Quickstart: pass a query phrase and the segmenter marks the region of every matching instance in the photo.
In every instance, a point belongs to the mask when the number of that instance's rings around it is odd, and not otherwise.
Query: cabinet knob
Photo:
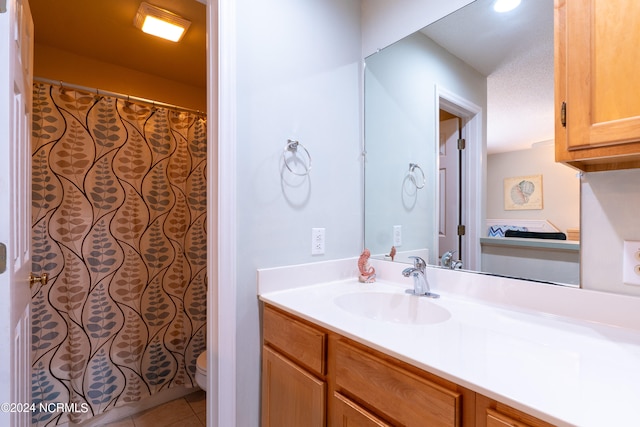
[[[39,283],[44,286],[48,283],[48,274],[44,273],[40,276],[36,276],[32,271],[29,276],[29,280],[30,286],[32,286],[37,283]]]

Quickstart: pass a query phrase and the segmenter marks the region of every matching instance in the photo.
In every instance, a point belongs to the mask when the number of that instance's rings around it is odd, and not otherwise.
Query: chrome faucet
[[[448,251],[443,254],[441,258],[441,262],[440,262],[442,267],[452,269],[461,269],[463,265],[462,261],[460,260],[454,260],[453,258],[453,254],[457,251]]]
[[[402,271],[402,275],[405,277],[413,277],[414,285],[414,289],[407,289],[406,292],[417,296],[424,296],[432,298],[439,298],[439,295],[430,292],[430,288],[425,274],[426,263],[422,258],[415,256],[410,256],[414,261],[414,266],[407,268]]]

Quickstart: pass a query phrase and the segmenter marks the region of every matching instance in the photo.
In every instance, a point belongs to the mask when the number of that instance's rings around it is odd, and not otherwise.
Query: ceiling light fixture
[[[510,11],[518,7],[521,2],[521,0],[497,0],[494,4],[494,10],[497,12],[502,13]]]
[[[175,42],[180,41],[190,26],[191,22],[173,13],[142,1],[134,19],[134,26],[142,30],[143,32]]]

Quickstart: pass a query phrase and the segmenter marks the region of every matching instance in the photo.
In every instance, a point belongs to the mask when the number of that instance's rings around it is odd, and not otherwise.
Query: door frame
[[[208,249],[209,290],[207,308],[209,316],[215,323],[208,321],[207,335],[208,361],[207,426],[236,426],[237,410],[237,296],[236,189],[236,142],[237,138],[236,121],[236,36],[237,32],[235,0],[198,0],[207,4],[208,63],[208,149],[211,154],[208,171],[209,224]]]
[[[483,109],[474,103],[455,93],[437,84],[435,90],[435,111],[442,109],[462,118],[462,134],[466,141],[466,148],[463,153],[461,166],[463,175],[461,200],[462,204],[462,222],[467,228],[460,255],[464,262],[463,269],[480,271],[480,236],[482,236],[483,222],[485,215],[484,190],[486,182],[486,172],[484,168],[486,156],[486,141],[484,137],[484,120]],[[439,141],[440,128],[439,123],[439,115],[435,113],[435,140]],[[439,182],[436,186],[436,200],[440,200],[440,187]],[[439,209],[436,208],[435,225],[439,224]],[[438,236],[434,235],[434,242],[437,248]],[[439,171],[439,156],[436,156],[437,167]]]
[[[236,426],[236,344],[237,315],[236,296],[236,192],[235,188],[236,154],[235,144],[236,136],[236,83],[235,79],[236,69],[236,23],[235,0],[195,0],[206,5],[207,49],[207,153],[209,166],[207,170],[208,226],[207,249],[208,290],[207,297],[207,388],[206,399],[207,415],[206,426]],[[219,283],[226,283],[220,288]]]
[[[215,320],[215,326],[209,321],[207,331],[208,365],[207,426],[236,425],[236,365],[235,358],[236,348],[235,255],[235,181],[231,177],[235,176],[235,6],[234,0],[195,0],[206,5],[208,46],[207,53],[207,89],[208,127],[207,144],[209,164],[218,166],[208,168],[208,182],[209,214],[207,218],[208,232],[208,289],[207,308],[210,318]],[[0,0],[0,14],[7,13],[6,0]],[[2,342],[11,342],[10,338],[1,333]],[[217,283],[226,283],[226,287],[218,288]],[[228,65],[221,70],[220,63]],[[5,401],[10,401],[9,396],[5,396]],[[219,206],[226,206],[222,211]]]

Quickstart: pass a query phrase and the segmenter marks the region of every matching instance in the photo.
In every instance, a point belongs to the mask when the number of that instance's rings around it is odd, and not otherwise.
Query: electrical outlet
[[[402,226],[400,225],[394,225],[393,228],[393,246],[398,247],[402,245]]]
[[[320,255],[325,253],[325,228],[312,228],[312,242],[311,255]]]
[[[640,285],[640,241],[624,241],[623,268],[623,282],[628,285]]]

